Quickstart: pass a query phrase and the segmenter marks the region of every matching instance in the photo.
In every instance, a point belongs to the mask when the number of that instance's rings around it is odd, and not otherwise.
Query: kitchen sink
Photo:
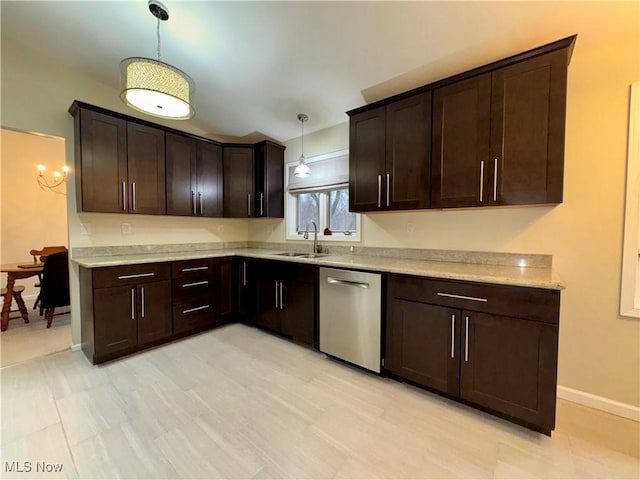
[[[284,253],[280,253],[274,254],[278,256],[297,257],[303,257],[310,254],[295,252],[282,252]]]
[[[320,253],[314,253],[316,254],[310,253],[312,254],[306,254],[298,255],[298,258],[316,258],[328,256],[328,254]]]

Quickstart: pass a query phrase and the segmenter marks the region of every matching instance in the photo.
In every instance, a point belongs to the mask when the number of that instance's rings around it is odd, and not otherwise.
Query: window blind
[[[316,161],[309,161],[308,164],[311,169],[311,175],[306,178],[299,178],[294,175],[294,171],[298,163],[292,163],[287,165],[288,171],[288,181],[287,190],[292,194],[333,190],[348,187],[349,177],[348,154]]]

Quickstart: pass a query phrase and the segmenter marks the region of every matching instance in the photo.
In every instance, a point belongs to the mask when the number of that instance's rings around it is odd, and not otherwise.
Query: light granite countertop
[[[277,255],[286,250],[275,250],[260,248],[232,248],[164,253],[147,253],[105,256],[91,256],[72,258],[72,262],[86,268],[93,268],[162,262],[203,258],[235,256],[309,264],[313,265],[409,275],[487,283],[530,287],[559,290],[564,288],[564,284],[551,267],[524,267],[412,259],[362,255],[328,254],[322,257],[310,258],[293,257]]]

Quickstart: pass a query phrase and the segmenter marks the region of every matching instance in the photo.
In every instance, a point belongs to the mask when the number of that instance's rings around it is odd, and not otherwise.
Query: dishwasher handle
[[[346,286],[357,287],[365,289],[369,289],[369,283],[338,279],[331,277],[327,277],[327,282],[330,284],[344,285]]]

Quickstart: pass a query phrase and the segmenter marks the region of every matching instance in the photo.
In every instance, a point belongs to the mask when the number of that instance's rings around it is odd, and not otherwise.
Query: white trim
[[[628,145],[624,237],[622,263],[620,305],[620,315],[624,316],[640,318],[640,308],[637,297],[640,279],[639,262],[639,250],[640,192],[640,82],[635,82],[630,89]]]
[[[559,385],[557,387],[557,397],[566,400],[603,411],[635,421],[640,423],[640,407],[635,406],[592,394],[582,391]]]
[[[81,344],[75,344],[71,346],[71,351],[80,351],[81,349]]]

